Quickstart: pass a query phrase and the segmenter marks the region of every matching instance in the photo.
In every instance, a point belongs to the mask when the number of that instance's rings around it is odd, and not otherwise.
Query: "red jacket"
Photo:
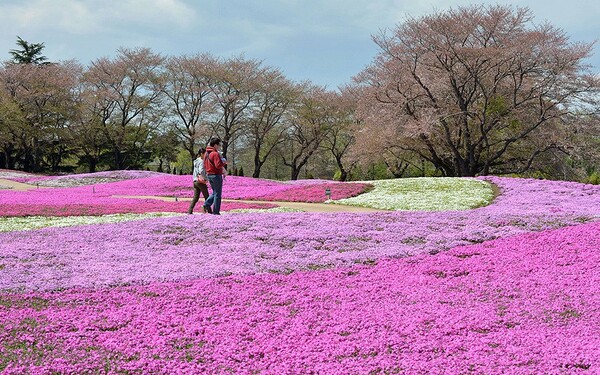
[[[209,146],[206,148],[206,152],[204,160],[204,164],[207,175],[223,175],[223,170],[224,164],[219,153],[214,147]]]

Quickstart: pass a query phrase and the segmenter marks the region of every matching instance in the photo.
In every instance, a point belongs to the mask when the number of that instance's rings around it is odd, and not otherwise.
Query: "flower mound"
[[[596,373],[600,370],[600,278],[597,267],[600,262],[600,223],[594,223],[456,248],[436,256],[420,256],[409,259],[382,261],[376,265],[285,275],[265,275],[202,280],[173,284],[156,284],[99,291],[76,290],[67,292],[4,296],[0,301],[0,369],[9,375],[27,372],[51,373],[118,372],[139,371],[143,373],[341,373],[524,373],[567,373],[586,370]]]
[[[423,211],[458,210],[470,209],[487,205],[493,198],[493,190],[486,181],[466,178],[406,178],[404,179],[369,181],[375,188],[371,191],[356,197],[337,200],[333,203],[377,208],[391,210],[419,210]]]

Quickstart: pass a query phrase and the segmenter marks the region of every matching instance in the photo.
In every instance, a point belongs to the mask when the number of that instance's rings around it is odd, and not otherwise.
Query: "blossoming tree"
[[[550,151],[563,149],[566,129],[562,122],[574,109],[581,110],[599,86],[599,78],[589,73],[584,61],[591,53],[592,44],[572,43],[563,31],[546,23],[534,25],[529,9],[504,6],[483,6],[475,5],[408,20],[390,33],[384,32],[373,39],[381,49],[372,64],[355,78],[361,89],[361,116],[371,128],[378,129],[371,134],[382,134],[382,141],[427,160],[446,176],[473,176],[478,174],[524,172],[530,167],[536,158]]]

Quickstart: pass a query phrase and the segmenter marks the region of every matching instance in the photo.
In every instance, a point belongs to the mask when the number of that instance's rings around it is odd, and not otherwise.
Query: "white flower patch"
[[[63,177],[65,178],[57,178],[37,181],[31,184],[38,185],[44,187],[50,187],[54,188],[65,187],[73,187],[89,185],[96,184],[116,182],[124,180],[114,177],[93,177],[71,178]]]
[[[114,214],[98,216],[77,216],[55,217],[36,216],[20,217],[0,217],[0,232],[24,231],[33,230],[49,227],[66,227],[71,226],[114,223],[151,218],[183,215],[178,213],[165,213],[159,212],[157,213],[135,214]]]
[[[466,210],[488,205],[495,197],[490,183],[472,178],[437,178],[410,178],[387,180],[363,181],[374,186],[373,190],[355,197],[333,201],[329,203],[360,206],[380,209],[393,210],[447,211],[452,210]]]
[[[17,171],[7,170],[0,170],[0,178],[6,179],[25,178],[29,178],[37,176],[35,175],[30,173]]]

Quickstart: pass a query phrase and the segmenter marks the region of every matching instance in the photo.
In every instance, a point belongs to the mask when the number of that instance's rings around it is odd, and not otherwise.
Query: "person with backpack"
[[[205,207],[210,207],[212,204],[212,214],[220,215],[221,198],[222,194],[223,178],[226,164],[219,153],[219,149],[221,142],[220,138],[214,137],[210,139],[204,159],[204,166],[212,191],[212,193],[204,203]]]
[[[206,205],[206,203],[209,197],[208,186],[207,188],[208,178],[205,169],[204,165],[204,161],[206,149],[201,147],[197,154],[197,158],[194,160],[193,167],[193,179],[194,195],[188,210],[188,214],[192,214],[195,206],[199,199],[200,194],[202,194],[205,200],[205,204],[203,207],[205,213],[211,213],[212,211],[210,205]]]

